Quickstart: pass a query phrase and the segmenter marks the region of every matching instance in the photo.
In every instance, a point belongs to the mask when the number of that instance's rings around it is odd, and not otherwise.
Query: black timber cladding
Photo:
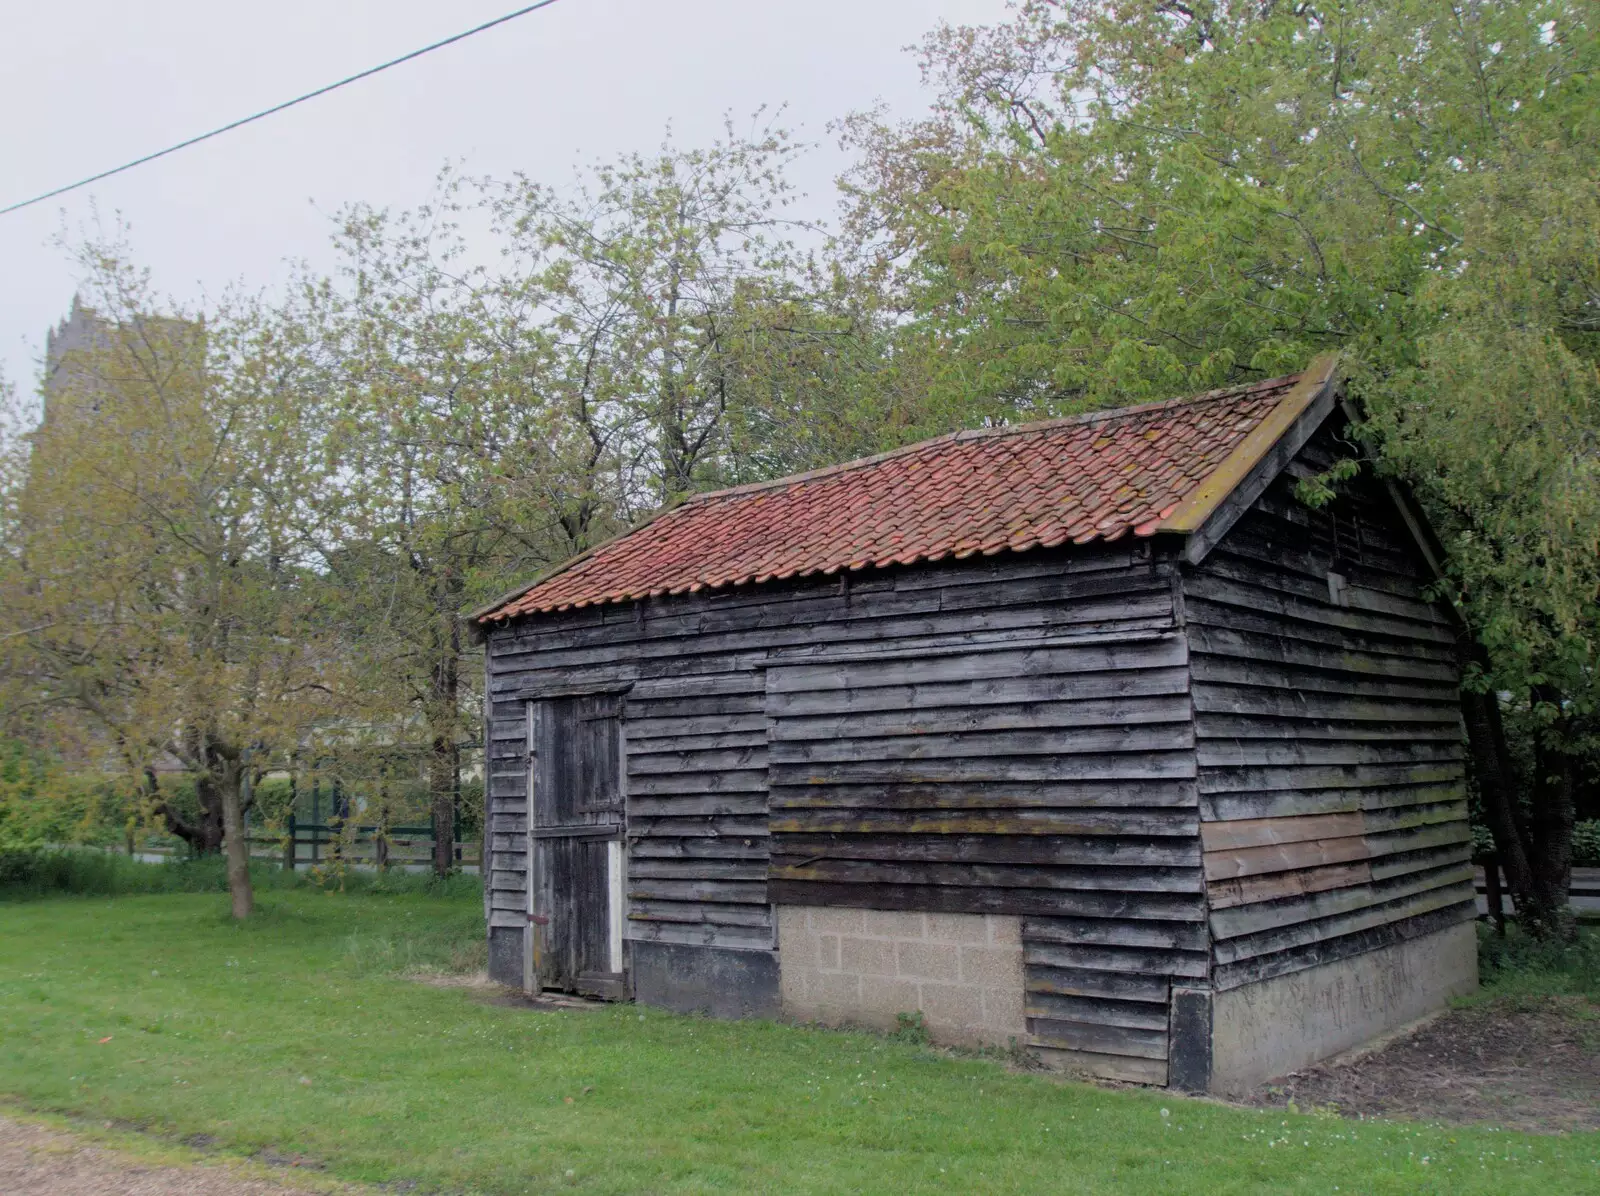
[[[1216,989],[1232,988],[1420,935],[1473,916],[1455,627],[1425,593],[1431,580],[1388,492],[1363,475],[1328,506],[1312,510],[1294,497],[1296,479],[1320,472],[1351,449],[1336,442],[1326,426],[1184,581],[1183,604],[1190,642],[1200,799]]]
[[[527,711],[529,701],[576,688],[625,690],[629,939],[771,950],[773,901],[1025,913],[1034,1008],[1050,1044],[1114,1054],[1118,1041],[1132,1046],[1126,1070],[1148,1079],[1164,1069],[1167,977],[1204,974],[1204,920],[1184,639],[1173,622],[1174,565],[1142,542],[896,571],[843,584],[837,579],[595,608],[519,621],[490,633],[492,928],[506,932],[525,926]]]

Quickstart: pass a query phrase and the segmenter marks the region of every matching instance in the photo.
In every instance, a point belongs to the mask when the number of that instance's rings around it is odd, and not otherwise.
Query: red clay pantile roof
[[[1172,519],[1187,499],[1191,513],[1201,495],[1225,496],[1237,482],[1238,462],[1223,464],[1265,437],[1275,442],[1278,418],[1263,424],[1303,377],[1295,375],[1201,396],[1004,429],[969,431],[943,436],[885,454],[777,481],[695,496],[627,534],[601,545],[476,616],[483,624],[520,615],[818,574],[996,553],[1194,529]]]

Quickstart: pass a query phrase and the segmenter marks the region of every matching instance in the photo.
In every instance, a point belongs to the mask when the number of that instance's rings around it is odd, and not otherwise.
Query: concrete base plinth
[[[930,913],[781,905],[777,909],[781,992],[784,1015],[804,1021],[895,1030],[899,1013],[919,1013],[932,1040],[950,1044],[1003,1045],[1026,1036],[1020,920],[1010,916]]]
[[[1476,930],[1470,921],[1412,940],[1213,995],[1211,1092],[1240,1096],[1263,1082],[1360,1045],[1419,1018],[1478,986]]]

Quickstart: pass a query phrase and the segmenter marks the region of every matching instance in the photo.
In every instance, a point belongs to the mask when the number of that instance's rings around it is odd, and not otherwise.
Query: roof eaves
[[[1291,389],[1263,419],[1170,515],[1160,521],[1157,530],[1189,534],[1197,532],[1333,381],[1338,359],[1336,354],[1325,354],[1314,360]]]
[[[467,622],[474,624],[486,623],[497,617],[501,617],[500,612],[537,587],[568,572],[605,548],[642,530],[686,505],[686,500],[680,500],[636,522],[618,533],[563,561],[488,603],[467,612],[462,616]]]

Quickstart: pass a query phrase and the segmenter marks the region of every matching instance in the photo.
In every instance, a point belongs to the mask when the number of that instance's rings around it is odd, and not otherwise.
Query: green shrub
[[[1600,867],[1600,819],[1577,823],[1574,829],[1573,840],[1573,862],[1575,866]]]
[[[161,863],[144,863],[123,855],[95,850],[13,847],[0,849],[0,901],[66,894],[105,896],[169,893],[227,892],[225,861],[219,856],[194,859],[180,858]],[[482,893],[477,875],[455,874],[441,881],[426,873],[348,871],[327,884],[347,891],[392,894],[410,893],[465,898]],[[320,888],[319,879],[304,871],[287,872],[270,863],[254,860],[251,867],[252,881],[257,889]]]
[[[1494,992],[1509,995],[1581,994],[1600,1000],[1600,929],[1582,927],[1572,943],[1540,941],[1525,935],[1515,923],[1510,924],[1504,937],[1497,935],[1487,924],[1479,923],[1479,954],[1480,978],[1485,988]]]

